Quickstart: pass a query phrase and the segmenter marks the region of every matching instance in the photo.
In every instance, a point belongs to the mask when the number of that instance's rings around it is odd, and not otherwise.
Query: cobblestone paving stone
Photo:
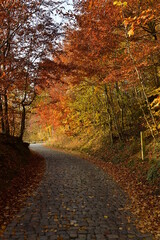
[[[43,180],[34,195],[27,200],[26,206],[7,227],[3,237],[1,239],[6,240],[10,239],[17,240],[66,240],[70,239],[87,240],[124,240],[126,239],[137,240],[141,239],[146,240],[150,240],[153,238],[148,234],[140,234],[133,223],[128,223],[127,218],[130,217],[130,213],[123,210],[126,200],[125,196],[116,183],[114,183],[110,177],[100,169],[88,162],[79,158],[60,152],[51,150],[39,145],[31,145],[32,149],[38,152],[45,157],[47,164],[46,172]]]

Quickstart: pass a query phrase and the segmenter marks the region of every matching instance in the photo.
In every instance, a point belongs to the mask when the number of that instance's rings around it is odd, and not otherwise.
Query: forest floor
[[[8,224],[24,205],[26,200],[32,193],[37,187],[42,177],[45,170],[45,163],[44,159],[37,154],[29,150],[28,145],[23,143],[17,139],[12,137],[7,138],[0,134],[0,236],[4,231]]]
[[[136,224],[139,229],[143,232],[148,231],[152,233],[155,237],[155,239],[160,239],[160,166],[159,157],[160,151],[154,145],[153,141],[149,140],[146,146],[146,152],[147,152],[145,160],[143,162],[141,159],[139,144],[136,142],[131,143],[127,142],[122,145],[116,144],[112,147],[106,146],[94,151],[90,148],[85,148],[79,147],[78,149],[78,144],[74,144],[74,140],[72,139],[71,143],[66,146],[63,141],[57,145],[55,140],[49,143],[50,147],[62,149],[65,151],[71,152],[79,155],[91,162],[109,174],[122,188],[128,195],[131,201],[127,208],[136,216],[137,220]],[[66,143],[68,141],[65,139]],[[78,142],[76,139],[76,143]]]

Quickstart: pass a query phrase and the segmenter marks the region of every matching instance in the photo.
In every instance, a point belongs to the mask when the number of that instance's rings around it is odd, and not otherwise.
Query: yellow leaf
[[[113,5],[117,5],[118,1],[114,1],[113,4]]]
[[[126,7],[127,6],[127,2],[123,2],[123,6]]]
[[[134,31],[135,30],[131,29],[130,30],[128,33],[129,37],[134,35]]]
[[[89,196],[90,199],[91,197],[91,199],[95,197],[93,196]]]

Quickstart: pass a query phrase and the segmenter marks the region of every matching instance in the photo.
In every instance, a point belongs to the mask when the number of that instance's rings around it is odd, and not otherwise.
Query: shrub
[[[147,176],[147,180],[152,183],[154,183],[160,176],[160,161],[154,161],[154,162],[148,171]]]

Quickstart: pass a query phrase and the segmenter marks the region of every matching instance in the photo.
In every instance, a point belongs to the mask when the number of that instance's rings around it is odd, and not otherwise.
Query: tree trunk
[[[130,43],[128,35],[127,27],[125,24],[124,26],[126,41],[127,51],[130,58],[133,64],[133,66],[135,70],[137,77],[137,78],[139,81],[141,85],[143,94],[150,114],[152,120],[158,134],[158,132],[157,125],[155,121],[155,119],[152,113],[152,112],[148,99],[147,94],[146,94],[144,86],[141,75],[137,67],[136,62],[130,48]],[[150,126],[149,128],[151,132],[152,137],[153,135],[154,140],[155,138],[152,126],[149,123],[146,118],[145,113],[142,106],[141,105],[141,109],[144,115],[144,117],[148,126]],[[124,20],[125,18],[123,9],[123,5],[122,7],[122,14]]]
[[[5,133],[4,118],[3,111],[2,98],[0,94],[0,111],[1,125],[1,129],[2,133]]]
[[[9,124],[8,113],[8,102],[7,91],[5,91],[4,98],[5,104],[4,102],[5,106],[5,112],[4,110],[5,114],[4,113],[5,116],[5,134],[8,135],[10,134]]]
[[[117,100],[118,104],[121,114],[121,131],[120,132],[123,138],[124,126],[124,107],[122,94],[118,85],[118,82],[116,82],[116,86],[115,84],[116,88],[117,94]]]
[[[137,90],[135,87],[135,91],[138,103],[143,114],[143,115],[148,127],[153,138],[154,140],[155,138],[154,134],[153,129],[148,120],[142,105],[141,102],[138,97]]]
[[[151,58],[153,65],[154,78],[156,87],[159,87],[160,85],[160,79],[159,79],[157,65],[154,60],[154,56],[152,55],[151,54]]]
[[[110,104],[113,116],[113,118],[116,130],[117,130],[118,136],[120,141],[122,141],[122,135],[121,131],[119,127],[119,123],[118,123],[115,111],[113,101],[111,90],[110,86],[109,85],[110,95]]]
[[[13,111],[12,125],[12,136],[16,135],[15,134],[15,115]]]
[[[105,84],[105,89],[104,93],[105,91],[106,100],[106,104],[108,116],[108,125],[109,129],[110,141],[112,147],[113,144],[113,130],[112,117],[111,112],[109,107],[108,94],[107,87]]]
[[[22,108],[23,108],[22,112],[21,125],[20,137],[19,137],[22,141],[24,133],[25,129],[25,124],[26,112],[25,105],[22,104]]]

